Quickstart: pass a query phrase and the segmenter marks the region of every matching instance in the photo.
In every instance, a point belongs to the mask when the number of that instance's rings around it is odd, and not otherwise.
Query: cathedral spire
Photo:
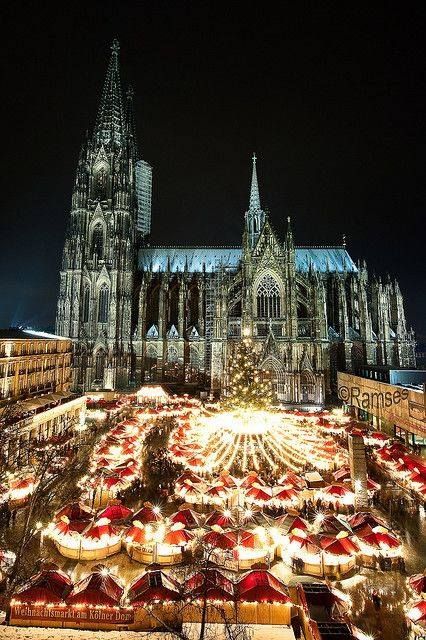
[[[245,215],[247,233],[250,247],[253,248],[256,244],[265,221],[265,213],[261,208],[257,175],[256,162],[257,158],[254,152],[252,158],[253,165],[252,166],[252,174],[250,194],[249,208]]]
[[[121,143],[125,127],[124,124],[124,116],[119,68],[119,52],[120,48],[118,40],[114,38],[111,48],[111,57],[108,67],[94,133],[97,141],[103,143],[115,142]]]
[[[256,166],[256,162],[257,158],[254,152],[253,154],[252,159],[253,164],[252,169],[252,174],[250,195],[249,208],[250,211],[255,210],[260,210],[261,208],[260,203],[260,199],[258,183]]]

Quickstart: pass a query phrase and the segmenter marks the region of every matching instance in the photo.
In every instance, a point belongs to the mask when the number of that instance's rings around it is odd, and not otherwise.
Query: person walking
[[[373,590],[372,595],[372,600],[375,611],[378,612],[380,611],[382,602],[380,596],[376,590]]]

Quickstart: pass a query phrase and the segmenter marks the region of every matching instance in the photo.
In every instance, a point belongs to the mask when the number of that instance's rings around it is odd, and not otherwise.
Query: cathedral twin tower
[[[119,44],[114,41],[95,128],[82,145],[77,167],[68,231],[63,254],[55,331],[75,341],[74,387],[85,391],[91,388],[125,388],[145,382],[156,381],[206,387],[218,394],[226,385],[228,357],[243,333],[252,335],[260,366],[272,379],[278,400],[289,403],[320,403],[335,390],[337,370],[354,370],[362,364],[379,364],[406,367],[415,366],[413,333],[406,326],[402,296],[397,281],[369,280],[365,263],[355,265],[344,246],[295,247],[290,222],[284,240],[278,238],[261,206],[254,155],[249,205],[246,213],[241,247],[218,247],[152,246],[148,244],[151,221],[151,167],[139,157],[133,114],[133,93],[130,89],[123,100],[119,71]]]

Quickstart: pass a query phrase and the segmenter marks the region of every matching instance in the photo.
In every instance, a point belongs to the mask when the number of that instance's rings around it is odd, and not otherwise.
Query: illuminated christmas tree
[[[225,409],[249,409],[264,410],[269,408],[273,399],[273,393],[271,380],[265,376],[265,372],[259,369],[257,363],[257,358],[252,339],[248,337],[244,337],[242,341],[238,343],[229,363],[228,393],[223,405]]]

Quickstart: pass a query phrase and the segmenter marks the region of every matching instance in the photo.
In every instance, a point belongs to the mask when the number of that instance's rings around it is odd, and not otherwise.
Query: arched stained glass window
[[[260,318],[278,318],[281,314],[281,304],[279,287],[277,283],[271,275],[264,275],[258,286],[257,293],[257,316]]]
[[[105,283],[101,288],[99,292],[98,307],[98,322],[102,323],[106,323],[108,321],[109,303],[109,291],[108,287]]]
[[[83,319],[82,317],[83,322],[88,322],[89,318],[90,293],[90,289],[89,285],[84,286],[83,301]]]
[[[104,244],[104,237],[102,225],[99,222],[94,228],[92,233],[91,252],[92,256],[96,254],[99,260],[103,258]]]

